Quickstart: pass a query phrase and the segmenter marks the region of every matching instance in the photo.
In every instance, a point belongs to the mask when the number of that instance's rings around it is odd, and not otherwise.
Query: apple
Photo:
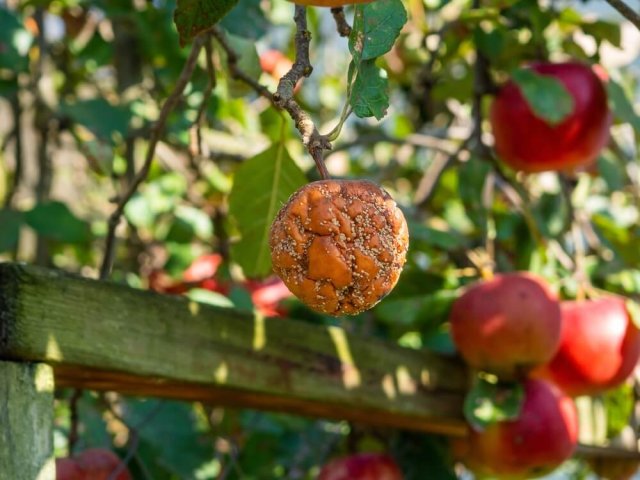
[[[505,379],[517,377],[535,367],[549,361],[556,352],[559,346],[561,331],[561,319],[560,304],[556,296],[543,279],[526,272],[497,274],[493,279],[476,283],[469,287],[454,303],[450,315],[451,332],[454,342],[465,361],[474,368],[494,373]]]
[[[280,304],[282,300],[294,296],[278,276],[274,276],[261,281],[253,280],[247,280],[242,284],[251,294],[252,301],[256,309],[264,316],[284,316],[288,313]]]
[[[624,299],[612,295],[591,300],[577,301],[566,301],[561,303],[563,327],[560,348],[549,364],[537,369],[533,374],[538,377],[547,378],[554,382],[568,394],[574,396],[595,394],[619,385],[630,376],[638,362],[640,354],[640,332],[631,319]]]
[[[291,70],[293,62],[280,51],[271,48],[260,55],[260,64],[263,71],[271,76],[275,79],[278,80]]]
[[[102,448],[92,448],[84,451],[76,457],[56,459],[56,476],[57,480],[132,480],[131,475],[126,467],[122,467],[122,462],[116,454],[109,450]],[[117,469],[121,469],[117,476],[112,475]]]
[[[631,459],[600,457],[588,459],[589,465],[598,478],[608,480],[631,480],[640,467],[639,460]]]
[[[386,454],[370,453],[361,453],[336,459],[323,466],[317,480],[402,480],[403,476],[401,470],[392,457]]]
[[[85,477],[82,471],[75,460],[71,458],[57,458],[55,462],[56,462],[56,480],[83,480]]]
[[[538,379],[528,379],[524,384],[524,400],[518,419],[491,424],[482,431],[470,427],[467,446],[463,461],[468,468],[481,475],[496,476],[502,479],[527,479],[541,476],[553,470],[572,455],[577,444],[578,424],[577,413],[573,401],[552,383]]]
[[[534,114],[515,82],[509,81],[499,91],[491,107],[490,120],[495,140],[495,148],[499,157],[512,168],[526,172],[537,172],[551,170],[571,170],[578,167],[585,167],[594,162],[602,149],[608,142],[611,117],[607,102],[607,95],[602,79],[603,75],[595,72],[590,66],[575,62],[565,63],[537,63],[528,67],[539,74],[554,77],[564,85],[574,99],[574,111],[557,125],[551,125]]]

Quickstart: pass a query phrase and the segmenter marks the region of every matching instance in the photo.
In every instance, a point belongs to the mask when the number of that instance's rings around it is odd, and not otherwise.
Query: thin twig
[[[324,150],[331,150],[331,144],[327,138],[319,133],[309,114],[303,110],[293,98],[294,89],[298,81],[304,77],[309,77],[313,70],[309,56],[311,34],[307,27],[306,6],[295,5],[294,21],[296,25],[295,45],[296,49],[295,61],[290,71],[281,78],[274,99],[275,104],[289,113],[301,135],[303,143],[316,163],[316,167],[323,179],[330,178],[324,162]]]
[[[628,20],[640,31],[640,13],[634,11],[631,7],[621,0],[606,0],[609,4],[623,16]]]
[[[70,428],[68,438],[68,456],[72,456],[75,447],[79,438],[79,424],[78,403],[82,395],[83,390],[79,388],[75,388],[69,401],[70,419]]]
[[[151,136],[143,165],[128,188],[118,199],[116,207],[108,221],[108,230],[106,239],[105,252],[99,278],[104,279],[108,277],[111,271],[115,254],[116,231],[127,203],[147,177],[152,164],[157,144],[162,134],[170,112],[176,107],[188,82],[194,72],[199,54],[207,38],[207,35],[199,35],[194,40],[191,50],[176,84],[173,90],[163,105],[157,121],[151,132]]]
[[[417,187],[414,199],[414,203],[417,207],[421,207],[425,205],[430,201],[442,175],[447,169],[458,161],[460,156],[467,148],[470,139],[466,139],[456,151],[448,154],[442,154],[435,158],[431,164],[426,170]]]
[[[227,64],[232,77],[241,81],[248,85],[260,95],[268,99],[278,108],[285,110],[294,121],[296,127],[301,135],[303,144],[311,155],[322,178],[329,178],[329,174],[324,163],[324,151],[332,148],[331,143],[328,137],[319,133],[310,115],[300,107],[293,97],[295,87],[299,80],[310,75],[313,70],[309,56],[309,50],[311,35],[307,27],[306,8],[296,4],[294,18],[296,26],[295,44],[296,48],[296,54],[295,61],[290,71],[281,78],[276,92],[272,94],[269,90],[240,69],[238,65],[238,56],[227,40],[223,31],[217,27],[212,28],[211,32],[227,55]]]
[[[266,87],[255,80],[241,69],[238,64],[239,57],[227,39],[223,30],[218,27],[212,27],[211,33],[225,52],[227,59],[227,65],[232,78],[242,81],[249,86],[260,95],[266,98],[274,104],[274,96]]]
[[[165,404],[162,400],[159,400],[155,406],[134,426],[129,425],[123,417],[116,410],[113,404],[104,394],[101,399],[111,414],[129,430],[129,446],[127,452],[121,462],[109,475],[108,480],[116,480],[121,473],[127,468],[127,466],[136,455],[137,449],[139,445],[140,436],[139,434],[140,430],[153,420]]]
[[[336,23],[337,30],[340,36],[345,37],[349,37],[351,33],[352,29],[346,20],[343,7],[334,7],[336,8],[331,8],[331,12]]]

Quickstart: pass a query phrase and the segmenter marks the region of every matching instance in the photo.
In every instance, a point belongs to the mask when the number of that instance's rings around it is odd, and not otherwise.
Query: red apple
[[[260,55],[260,64],[263,71],[278,80],[291,70],[294,63],[279,50],[272,49],[266,51]]]
[[[56,480],[84,480],[83,472],[77,464],[75,460],[71,458],[56,458]]]
[[[479,474],[498,477],[502,479],[528,479],[543,475],[553,470],[572,455],[577,443],[578,421],[577,413],[573,401],[554,385],[543,380],[530,379],[524,384],[525,396],[519,417],[515,420],[495,423],[480,431],[470,428],[468,446],[463,462],[472,470]]]
[[[556,296],[543,279],[526,272],[513,273],[496,275],[493,279],[476,283],[469,288],[454,302],[450,315],[451,330],[454,342],[466,362],[474,368],[495,373],[504,378],[512,378],[550,360],[558,349],[561,332],[561,319],[560,306]]]
[[[116,454],[109,450],[101,448],[93,448],[84,451],[78,456],[77,461],[78,465],[85,475],[83,478],[94,480],[133,480],[126,466],[122,465],[122,462]],[[120,473],[113,479],[112,475],[117,469],[121,469]]]
[[[631,319],[624,300],[619,297],[610,296],[591,300],[562,302],[563,331],[559,350],[550,363],[535,371],[534,375],[552,380],[568,394],[574,396],[589,394],[595,394],[620,385],[633,372],[640,355],[640,332]]]
[[[607,95],[601,79],[590,66],[574,62],[567,63],[537,63],[529,67],[539,74],[554,77],[566,87],[574,101],[574,111],[558,125],[551,125],[534,114],[515,82],[510,81],[501,88],[492,105],[490,113],[490,119],[495,139],[495,148],[500,158],[512,168],[526,172],[537,172],[549,170],[568,170],[589,165],[596,159],[601,150],[608,143],[611,117],[607,102]]]
[[[323,466],[317,480],[402,480],[403,476],[399,467],[393,459],[389,455],[372,453],[362,453],[336,459]]]
[[[84,451],[76,457],[56,459],[56,478],[59,480],[133,480],[128,470],[117,455],[109,450],[101,448],[93,448]],[[112,478],[112,475],[117,469],[121,469],[117,476]]]
[[[257,310],[265,316],[285,316],[287,312],[280,305],[281,301],[285,299],[294,296],[279,277],[274,276],[262,281],[248,280],[244,282],[244,286],[251,294],[252,301]]]

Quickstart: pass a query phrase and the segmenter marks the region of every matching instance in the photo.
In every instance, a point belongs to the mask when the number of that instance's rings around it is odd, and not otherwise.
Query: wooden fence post
[[[50,366],[40,363],[0,361],[0,480],[55,480],[55,466],[53,454],[53,417],[54,413],[53,396],[54,385],[53,372]]]

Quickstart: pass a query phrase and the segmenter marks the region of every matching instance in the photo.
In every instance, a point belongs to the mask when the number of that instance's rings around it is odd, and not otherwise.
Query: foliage
[[[311,312],[294,299],[287,299],[279,311],[309,322],[335,324],[409,348],[426,348],[448,354],[455,353],[446,322],[452,300],[489,265],[497,271],[531,270],[545,277],[566,297],[576,297],[588,285],[640,299],[640,179],[637,160],[640,138],[638,51],[624,37],[620,17],[590,14],[591,2],[560,3],[529,0],[382,0],[344,10],[353,30],[346,40],[339,37],[329,8],[308,8],[312,70],[293,98],[334,145],[324,158],[334,176],[372,179],[391,192],[408,217],[411,241],[407,264],[395,290],[371,312],[338,320]],[[278,80],[259,68],[259,55],[274,48],[295,59],[294,5],[284,0],[158,0],[153,2],[62,0],[54,2],[0,1],[0,119],[0,177],[0,260],[29,261],[98,277],[108,233],[108,217],[141,168],[153,133],[160,135],[147,175],[126,205],[118,230],[112,279],[135,287],[169,291],[158,279],[175,287],[196,258],[215,251],[224,262],[187,295],[196,300],[259,309],[246,280],[264,277],[271,271],[264,240],[272,217],[294,189],[319,177],[292,120],[233,72],[233,58],[210,29],[214,26],[236,53],[235,66],[274,93]],[[409,478],[421,478],[420,471],[440,472],[438,478],[456,478],[445,442],[439,437],[369,429],[334,421],[303,419],[287,415],[85,392],[73,403],[71,390],[58,390],[56,452],[65,455],[73,408],[79,412],[80,435],[75,447],[108,446],[131,458],[130,467],[136,478],[173,479],[312,479],[326,459],[355,450],[391,450]],[[512,75],[539,116],[551,122],[561,121],[574,107],[559,83],[521,68],[531,61],[570,59],[603,66],[608,73],[607,90],[613,115],[612,140],[591,171],[523,175],[509,170],[492,154],[487,114],[494,90]],[[171,97],[192,47],[205,38],[193,73],[160,131],[156,123],[165,100]],[[622,390],[608,400],[616,409],[615,434],[633,392]],[[488,403],[488,416],[511,415]]]

